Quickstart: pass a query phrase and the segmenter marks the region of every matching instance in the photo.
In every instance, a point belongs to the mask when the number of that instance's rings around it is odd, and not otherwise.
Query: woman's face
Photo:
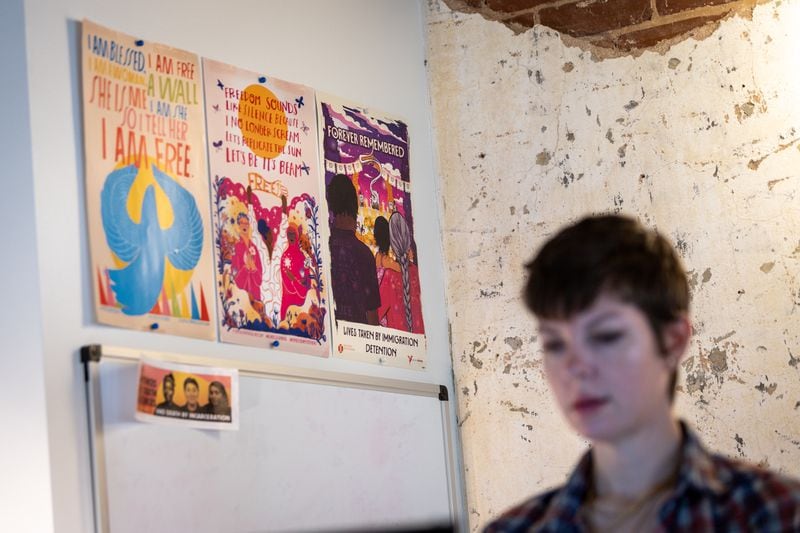
[[[240,236],[245,237],[250,237],[250,225],[249,221],[247,217],[240,217],[237,219],[237,223],[239,230]]]
[[[199,391],[197,386],[192,383],[188,383],[184,388],[184,393],[186,400],[187,406],[193,406],[197,405],[198,401]]]
[[[659,353],[655,336],[645,315],[636,307],[609,296],[600,295],[591,307],[565,320],[541,319],[539,325],[546,375],[560,409],[572,427],[583,436],[593,441],[616,442],[625,437],[652,427],[671,416],[671,407],[668,395],[670,377],[685,346],[665,357]]]
[[[174,396],[174,381],[171,379],[167,379],[163,381],[163,393],[166,401],[171,402]]]
[[[214,407],[222,405],[223,396],[222,392],[217,385],[211,385],[209,388],[209,401]]]

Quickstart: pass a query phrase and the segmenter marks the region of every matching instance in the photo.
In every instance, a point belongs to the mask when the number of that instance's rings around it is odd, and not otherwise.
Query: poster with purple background
[[[333,96],[318,94],[318,124],[330,227],[329,244],[333,309],[333,356],[411,369],[426,369],[426,342],[422,310],[417,250],[414,231],[409,158],[409,138],[407,125],[398,119],[345,102]]]

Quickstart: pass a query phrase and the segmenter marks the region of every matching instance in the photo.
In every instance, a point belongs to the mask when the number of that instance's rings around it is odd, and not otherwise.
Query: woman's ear
[[[665,325],[662,330],[666,359],[672,368],[676,368],[680,361],[686,353],[692,333],[692,326],[688,315],[682,314],[680,317]]]

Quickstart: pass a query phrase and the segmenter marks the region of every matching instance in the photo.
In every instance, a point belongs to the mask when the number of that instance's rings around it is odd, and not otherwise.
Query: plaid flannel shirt
[[[672,494],[659,510],[659,531],[723,532],[800,532],[800,482],[760,468],[710,453],[704,449],[696,435],[682,422],[683,434],[680,468],[677,481]],[[485,533],[502,532],[584,532],[588,529],[579,512],[588,490],[591,477],[591,451],[587,451],[563,486],[535,497],[508,511],[486,527]]]

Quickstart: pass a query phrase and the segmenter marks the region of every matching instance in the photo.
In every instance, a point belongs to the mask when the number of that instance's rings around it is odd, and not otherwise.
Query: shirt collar
[[[688,426],[685,422],[680,421],[683,438],[681,454],[681,465],[676,492],[681,493],[690,487],[700,491],[718,494],[723,494],[727,489],[731,480],[731,473],[728,469],[722,468],[716,464],[712,456],[702,445],[696,434]]]
[[[716,465],[711,454],[703,447],[696,434],[681,420],[682,441],[680,454],[681,462],[675,493],[679,494],[691,488],[699,491],[722,494],[726,491],[732,475],[728,470]],[[592,450],[590,449],[582,456],[566,482],[553,498],[543,519],[543,523],[564,521],[562,522],[574,523],[582,504],[586,498],[592,476]]]
[[[543,519],[543,523],[563,521],[569,523],[573,523],[583,502],[586,498],[592,474],[592,454],[590,449],[581,458],[569,477],[566,483],[555,495]]]

